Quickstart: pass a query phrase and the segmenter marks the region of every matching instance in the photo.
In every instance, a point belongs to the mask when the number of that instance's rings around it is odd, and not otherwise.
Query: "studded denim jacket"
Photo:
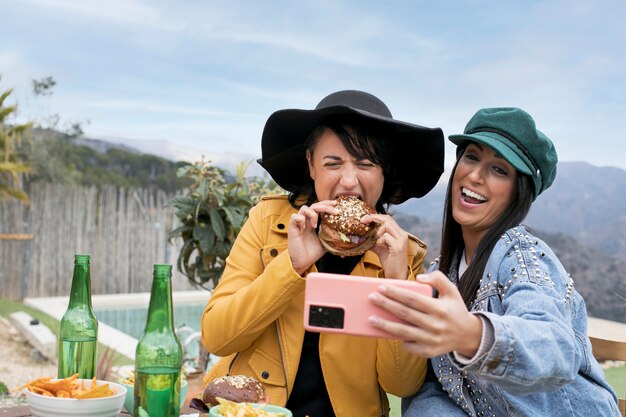
[[[493,327],[495,340],[493,345],[480,357],[465,366],[457,362],[452,353],[432,358],[432,366],[444,390],[469,416],[599,416],[619,416],[615,394],[605,380],[603,372],[591,352],[591,347],[587,334],[587,319],[584,301],[574,287],[573,281],[550,248],[520,226],[506,232],[494,248],[488,261],[471,311],[486,318]],[[435,263],[429,269],[436,270],[439,264]]]

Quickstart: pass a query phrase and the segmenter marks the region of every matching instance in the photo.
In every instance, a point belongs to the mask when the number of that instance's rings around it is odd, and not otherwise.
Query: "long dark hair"
[[[374,125],[364,124],[362,120],[344,118],[340,119],[328,119],[314,129],[309,135],[305,142],[305,151],[313,156],[317,143],[327,127],[335,133],[350,155],[359,159],[366,159],[381,167],[385,179],[390,177],[393,168],[391,163],[392,155],[389,144],[385,144],[381,138],[384,137],[382,131]],[[304,205],[310,205],[317,200],[314,184],[307,170],[307,176],[303,184],[289,193],[289,201],[293,207],[298,208]],[[375,207],[379,213],[386,213],[387,208],[391,205],[389,201],[389,191],[386,180],[381,196]]]
[[[483,273],[492,250],[501,235],[509,229],[521,224],[530,209],[533,197],[533,186],[531,178],[527,175],[518,172],[516,185],[517,191],[511,203],[498,218],[480,241],[473,259],[462,277],[458,277],[457,284],[459,291],[468,308],[475,298]],[[443,219],[439,270],[448,275],[454,263],[459,260],[464,248],[464,243],[460,225],[453,219],[451,197],[453,180],[458,164],[464,153],[466,145],[459,145],[463,147],[457,150],[457,160],[452,171],[448,185],[445,201],[445,209]]]

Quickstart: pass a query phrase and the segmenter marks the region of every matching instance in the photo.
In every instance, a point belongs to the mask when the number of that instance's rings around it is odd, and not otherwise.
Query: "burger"
[[[202,399],[196,398],[191,400],[190,407],[206,412],[211,407],[219,404],[217,398],[221,398],[230,401],[238,403],[246,402],[253,403],[263,403],[267,402],[267,394],[262,384],[254,378],[243,375],[231,375],[219,377],[209,382],[206,386],[203,392]]]
[[[335,207],[340,212],[336,215],[332,215],[327,213],[323,214],[318,233],[319,238],[323,246],[330,252],[336,255],[345,256],[353,256],[363,254],[375,244],[377,239],[376,232],[378,225],[374,223],[366,224],[361,223],[361,218],[368,214],[377,214],[376,210],[371,207],[357,196],[340,196],[336,199],[337,203]]]

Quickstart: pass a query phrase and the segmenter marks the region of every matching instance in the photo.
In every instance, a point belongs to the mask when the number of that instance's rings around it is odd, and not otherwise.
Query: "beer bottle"
[[[173,311],[171,281],[171,265],[155,264],[153,271],[153,279],[148,314],[145,329],[136,347],[135,366],[135,378],[134,393],[135,397],[133,415],[137,416],[162,417],[179,417],[182,357],[182,348],[173,326]]]
[[[90,274],[90,255],[75,255],[74,268],[70,295],[68,307],[62,318],[60,325],[58,368],[58,378],[64,378],[78,373],[79,378],[91,379],[96,375],[98,322],[93,311],[91,301]]]

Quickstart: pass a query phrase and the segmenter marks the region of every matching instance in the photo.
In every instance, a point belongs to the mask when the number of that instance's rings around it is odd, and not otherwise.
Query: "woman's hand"
[[[376,223],[379,225],[377,232],[377,239],[376,243],[372,249],[379,257],[383,268],[385,277],[397,279],[406,279],[408,268],[407,254],[408,242],[408,233],[402,229],[390,215],[382,214],[372,214],[364,216],[361,220],[363,224]]]
[[[320,243],[316,230],[320,213],[338,214],[338,210],[334,208],[336,201],[332,200],[326,200],[314,203],[310,206],[303,205],[296,214],[291,216],[288,226],[288,252],[294,269],[301,275],[323,255],[326,251]]]
[[[380,293],[372,293],[369,298],[372,303],[388,311],[407,323],[406,324],[389,321],[376,316],[369,317],[370,322],[373,326],[389,333],[404,341],[404,346],[406,350],[420,356],[430,357],[455,351],[467,357],[473,357],[479,348],[482,335],[482,321],[475,315],[469,312],[456,286],[440,271],[436,271],[429,274],[417,275],[416,280],[430,285],[438,290],[439,294],[438,298],[433,298],[391,285],[381,286]]]

